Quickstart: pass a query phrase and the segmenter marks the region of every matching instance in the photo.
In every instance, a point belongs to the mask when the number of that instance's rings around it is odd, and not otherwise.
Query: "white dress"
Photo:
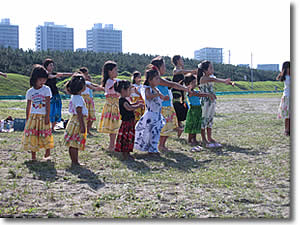
[[[165,118],[161,115],[162,101],[159,96],[150,100],[145,98],[145,88],[150,88],[150,92],[155,95],[155,93],[151,87],[146,87],[141,89],[141,93],[145,101],[146,106],[146,110],[144,114],[141,118],[137,123],[135,129],[135,135],[134,148],[138,150],[154,153],[158,152],[158,144],[159,142],[161,129],[162,129],[166,122]]]
[[[216,103],[216,99],[212,100],[208,97],[201,97],[202,113],[202,122],[201,127],[202,129],[207,128],[212,128],[213,124],[213,120],[215,113]],[[207,82],[209,83],[200,84],[199,88],[201,93],[202,92],[205,93],[209,93],[214,94],[213,86],[213,82]]]

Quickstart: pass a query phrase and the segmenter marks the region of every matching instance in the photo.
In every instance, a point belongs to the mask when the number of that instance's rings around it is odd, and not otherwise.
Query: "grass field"
[[[63,144],[63,129],[54,134],[55,148],[52,152],[52,162],[38,162],[34,164],[30,162],[31,154],[20,150],[22,132],[0,133],[0,217],[17,217],[28,218],[37,217],[50,218],[54,217],[67,218],[231,218],[235,219],[246,218],[256,219],[265,218],[287,219],[291,217],[290,198],[291,165],[290,160],[290,139],[283,135],[283,121],[275,119],[280,99],[280,94],[266,94],[262,95],[230,96],[218,96],[215,121],[213,129],[214,138],[224,144],[222,149],[205,149],[200,152],[190,152],[191,147],[186,144],[187,133],[179,139],[175,137],[168,140],[167,145],[171,151],[157,156],[151,156],[134,150],[135,161],[122,161],[120,155],[106,150],[109,138],[93,129],[94,136],[88,138],[86,150],[78,155],[83,167],[75,169],[71,168],[67,149]],[[0,119],[8,116],[25,118],[25,101],[0,101]],[[104,100],[96,99],[97,121],[93,124],[96,129]],[[67,101],[63,101],[63,117],[67,118]],[[44,151],[37,154],[40,160]]]

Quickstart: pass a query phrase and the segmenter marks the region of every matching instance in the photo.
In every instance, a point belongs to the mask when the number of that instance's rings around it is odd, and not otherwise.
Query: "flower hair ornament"
[[[158,69],[154,64],[152,67],[152,70],[154,70],[158,71]]]

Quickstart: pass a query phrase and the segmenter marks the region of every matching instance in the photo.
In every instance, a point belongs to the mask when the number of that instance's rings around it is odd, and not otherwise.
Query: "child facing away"
[[[135,134],[134,148],[141,151],[145,151],[151,154],[159,154],[158,147],[158,141],[159,143],[161,129],[162,129],[166,122],[164,118],[161,113],[162,101],[167,99],[168,97],[163,96],[156,87],[157,87],[160,82],[160,76],[158,68],[151,64],[147,66],[145,73],[146,81],[145,79],[144,87],[141,91],[143,98],[145,99],[146,109],[145,113],[137,123],[135,129],[136,133]]]
[[[135,88],[132,92],[130,96],[132,104],[133,103],[138,103],[136,102],[144,103],[144,101],[141,95],[140,90],[142,86],[141,81],[141,73],[138,71],[134,71],[132,74],[132,83],[134,88]],[[136,108],[138,109],[134,110],[135,118],[135,123],[141,118],[145,111],[145,105],[144,107]],[[136,93],[137,92],[139,93]]]
[[[123,160],[127,160],[128,158],[132,159],[132,158],[129,153],[133,151],[135,132],[135,116],[134,111],[136,110],[144,107],[144,104],[139,102],[132,104],[126,99],[130,96],[131,89],[131,85],[129,81],[122,80],[120,81],[115,83],[114,85],[115,91],[117,91],[121,96],[119,99],[119,108],[122,122],[120,127],[119,130],[117,138],[115,147],[115,151],[120,152],[122,152],[123,156]]]
[[[209,148],[214,147],[222,147],[222,145],[214,140],[212,137],[213,118],[215,114],[215,109],[216,103],[215,99],[212,99],[208,97],[201,97],[202,112],[202,116],[201,135],[204,146]],[[224,79],[216,78],[211,76],[214,72],[213,64],[209,60],[204,60],[198,65],[197,78],[197,83],[199,86],[200,92],[205,93],[209,93],[214,94],[213,85],[214,82],[223,83],[234,86],[234,82],[231,81],[230,78]],[[207,139],[206,135],[205,128],[207,132]]]
[[[280,82],[284,82],[284,89],[283,93],[279,107],[278,112],[278,117],[279,119],[283,118],[285,121],[285,128],[284,135],[289,136],[290,136],[290,61],[287,61],[283,63],[281,72],[280,73],[277,77],[276,79],[282,81]]]
[[[109,149],[110,151],[114,151],[115,143],[116,136],[120,127],[120,123],[119,102],[119,98],[120,94],[114,90],[114,85],[118,80],[116,79],[118,74],[117,69],[117,63],[111,61],[107,61],[104,65],[102,71],[103,77],[102,86],[105,90],[105,104],[103,108],[99,125],[98,131],[101,133],[108,133],[110,138]]]
[[[197,142],[196,135],[200,133],[201,133],[202,115],[202,110],[200,97],[208,97],[211,101],[215,101],[216,97],[214,93],[203,93],[198,91],[194,91],[197,85],[196,81],[196,77],[194,74],[190,73],[185,76],[184,80],[184,84],[188,87],[193,91],[187,95],[189,104],[189,109],[187,114],[185,127],[184,130],[185,133],[188,133],[188,144],[189,144],[193,146],[200,144]],[[200,150],[201,148],[200,146],[192,149],[193,150]]]
[[[80,166],[78,159],[78,150],[83,151],[85,148],[87,133],[86,127],[87,123],[88,110],[86,106],[85,102],[81,94],[85,89],[85,81],[84,77],[80,74],[74,74],[71,79],[66,85],[67,92],[71,94],[71,97],[69,105],[69,112],[71,116],[67,125],[64,136],[64,142],[65,146],[69,147],[69,153],[72,164],[72,166]]]
[[[32,161],[36,161],[36,154],[39,150],[44,148],[45,152],[44,159],[46,160],[50,159],[50,149],[54,149],[54,144],[50,126],[50,99],[52,95],[49,87],[45,85],[48,78],[48,74],[46,70],[43,66],[39,65],[34,65],[31,73],[30,80],[30,84],[31,88],[27,91],[26,96],[27,101],[26,114],[26,122],[24,130],[24,134],[22,140],[22,149],[31,151]]]
[[[100,91],[104,91],[104,88],[99,85],[95,84],[90,81],[90,77],[88,73],[88,69],[85,67],[81,67],[79,70],[82,75],[83,73],[84,79],[85,77],[86,88],[81,94],[81,95],[84,99],[88,110],[87,125],[87,134],[91,136],[93,136],[93,135],[90,131],[91,128],[93,123],[96,119],[95,111],[95,107],[93,99],[90,95],[90,90]]]

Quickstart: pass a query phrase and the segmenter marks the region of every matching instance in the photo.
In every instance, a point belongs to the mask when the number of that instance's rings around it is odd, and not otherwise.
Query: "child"
[[[126,98],[130,96],[130,90],[131,85],[129,81],[119,81],[114,84],[115,91],[117,91],[121,96],[119,99],[119,108],[121,116],[122,122],[119,130],[115,148],[115,151],[120,152],[122,152],[123,156],[123,160],[127,160],[129,158],[133,159],[132,158],[129,153],[133,151],[135,131],[135,119],[134,110],[145,107],[143,103],[139,103],[131,104],[130,103]]]
[[[0,72],[0,75],[6,78],[7,78],[7,74],[6,74],[2,72]]]
[[[284,82],[284,91],[281,100],[280,105],[278,111],[278,117],[279,119],[283,118],[285,121],[285,130],[284,134],[287,136],[290,136],[290,106],[289,102],[290,94],[290,63],[289,61],[285,61],[282,66],[282,70],[280,74],[278,75],[276,79],[281,81]]]
[[[45,149],[45,153],[44,158],[46,160],[50,159],[50,149],[54,149],[54,144],[50,126],[50,105],[51,91],[49,87],[45,85],[48,77],[48,74],[44,67],[40,65],[34,65],[31,75],[30,80],[30,84],[31,88],[27,91],[26,96],[27,101],[26,114],[26,123],[23,137],[22,142],[22,146],[24,150],[30,150],[32,157],[32,161],[36,161],[36,152],[43,148]]]
[[[101,118],[98,131],[101,133],[108,133],[110,137],[109,150],[113,151],[114,149],[116,136],[120,127],[120,123],[119,102],[119,98],[120,94],[114,90],[114,85],[117,80],[116,78],[118,74],[117,69],[117,64],[112,61],[106,61],[103,67],[103,78],[102,85],[105,89],[105,93],[106,101],[102,111]]]
[[[57,78],[61,78],[65,76],[72,76],[72,73],[55,73],[53,72],[54,68],[54,62],[52,59],[48,58],[43,62],[43,66],[44,66],[48,73],[48,79],[45,85],[49,86],[51,90],[52,96],[50,100],[50,121],[52,125],[52,133],[56,132],[55,131],[54,129],[56,124],[57,123],[61,121],[61,116],[62,104],[60,95],[57,86],[56,87],[57,82]]]
[[[185,95],[186,94],[182,91],[174,88],[172,89],[173,99],[173,103],[176,113],[178,120],[179,126],[182,127],[182,122],[186,120],[186,117],[188,109],[186,102]],[[182,84],[184,79],[184,75],[188,73],[192,73],[196,74],[197,70],[185,70],[184,67],[184,63],[182,58],[180,55],[176,55],[172,57],[172,62],[174,66],[173,73],[173,78],[172,80],[177,83]]]
[[[172,104],[172,94],[168,87],[166,86],[158,85],[157,88],[163,95],[167,96],[165,101],[162,102],[162,108],[161,113],[166,120],[166,125],[162,128],[161,133],[159,145],[159,150],[164,151],[168,151],[168,149],[166,146],[166,142],[169,136],[171,136],[174,131],[178,131],[177,132],[178,137],[180,137],[183,131],[183,127],[182,129],[178,124],[176,113]],[[161,57],[161,59],[153,60],[152,59],[152,64],[156,66],[158,68],[160,75],[164,75],[166,71],[164,61]]]
[[[196,135],[197,133],[201,133],[202,115],[202,111],[200,97],[209,97],[212,102],[216,98],[215,94],[211,93],[203,93],[196,91],[193,92],[188,94],[189,108],[187,115],[186,122],[184,130],[185,133],[188,133],[188,143],[193,146],[198,145],[198,143],[196,139]],[[196,77],[194,74],[190,73],[185,76],[184,81],[185,85],[193,90],[196,88]],[[200,146],[197,148],[193,148],[193,150],[201,150]]]
[[[87,134],[91,136],[93,136],[93,135],[90,131],[91,128],[93,123],[96,119],[94,102],[92,97],[90,97],[90,90],[103,91],[104,91],[104,88],[96,84],[90,82],[89,79],[88,69],[85,67],[81,67],[79,70],[83,75],[85,79],[86,87],[85,91],[82,92],[81,95],[84,99],[87,107],[88,108],[87,127]]]
[[[80,166],[78,159],[78,150],[84,150],[86,141],[87,132],[86,128],[88,112],[85,102],[81,94],[85,89],[85,80],[83,76],[79,74],[74,74],[71,79],[66,85],[67,90],[71,95],[71,99],[69,105],[69,111],[72,115],[72,116],[67,125],[66,130],[64,136],[64,144],[69,148],[69,152],[70,158],[72,162],[71,166]]]
[[[161,94],[156,88],[160,82],[159,77],[159,71],[157,67],[150,64],[146,69],[145,74],[146,80],[144,84],[146,87],[142,88],[141,92],[146,104],[146,111],[139,121],[137,122],[136,127],[135,139],[134,144],[134,148],[142,151],[146,151],[150,154],[159,154],[158,148],[158,144],[160,136],[160,132],[165,124],[165,120],[161,113],[162,101],[168,99],[168,97]]]
[[[202,97],[201,101],[202,107],[202,118],[201,133],[202,139],[204,146],[209,148],[212,147],[222,147],[222,145],[216,142],[212,137],[212,132],[213,118],[215,114],[215,108],[216,102],[214,98],[213,100],[208,97]],[[231,82],[230,78],[226,79],[223,79],[212,77],[211,76],[214,72],[213,66],[211,62],[206,60],[204,60],[198,65],[197,78],[197,82],[199,86],[201,92],[214,94],[213,87],[213,82],[223,83],[234,86],[234,82]],[[206,138],[205,129],[207,130],[207,140]]]
[[[131,99],[132,103],[143,102],[144,104],[144,101],[140,93],[141,86],[141,73],[138,71],[134,71],[132,75],[132,83],[134,88],[135,86],[135,90],[132,92],[130,98],[131,96]],[[135,117],[135,124],[141,118],[144,113],[145,109],[145,107],[140,107],[142,108],[138,108],[134,111]],[[138,93],[136,93],[136,91],[134,91],[137,90]]]

